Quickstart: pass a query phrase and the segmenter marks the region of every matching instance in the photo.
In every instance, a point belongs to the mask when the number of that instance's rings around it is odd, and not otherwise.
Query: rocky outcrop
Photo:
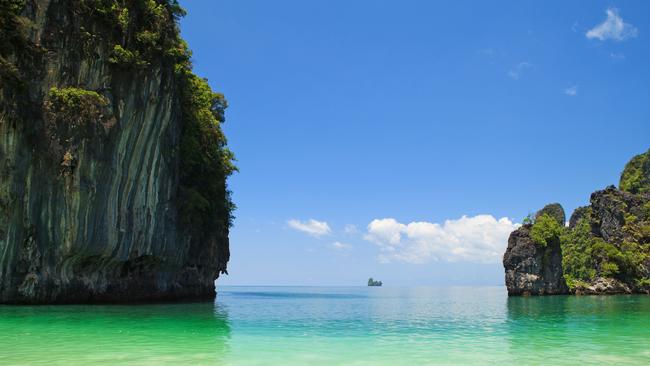
[[[626,223],[632,216],[638,220],[639,218],[643,221],[647,214],[648,206],[646,206],[650,200],[650,194],[634,194],[617,189],[613,186],[610,186],[605,189],[592,193],[590,201],[594,234],[601,237],[606,241],[620,243],[625,240],[636,240],[631,235],[632,233],[626,232],[625,227]]]
[[[571,216],[569,220],[569,228],[573,229],[581,219],[585,218],[590,212],[590,207],[588,206],[583,206],[575,209]]]
[[[574,293],[580,295],[602,295],[625,294],[629,294],[633,293],[633,289],[625,283],[613,278],[606,278],[598,277],[590,283],[578,284],[573,290]]]
[[[559,204],[549,204],[536,214],[534,223],[528,223],[511,233],[503,260],[506,285],[509,295],[587,294],[609,294],[650,293],[650,186],[650,170],[648,166],[650,155],[650,151],[633,158],[622,173],[620,188],[610,186],[591,195],[589,206],[577,208],[570,218],[568,227],[564,227],[565,219],[564,211]]]
[[[175,21],[182,11],[172,0],[117,2],[58,0],[16,1],[0,7],[1,25],[14,24],[2,37],[0,85],[0,303],[47,303],[112,302],[214,298],[214,281],[226,268],[229,257],[228,233],[231,205],[226,184],[231,156],[225,147],[219,125],[223,118],[206,124],[192,108],[205,108],[193,102],[196,79],[189,70],[189,54],[179,37]],[[188,176],[190,156],[218,173],[208,177]],[[226,104],[215,95],[206,109],[219,116]],[[192,144],[190,131],[208,131],[202,144]],[[212,160],[203,157],[204,152],[190,150],[194,145],[202,147],[213,144]],[[201,177],[214,182],[208,193],[190,182],[202,182]],[[202,220],[192,220],[200,210]]]
[[[562,255],[559,241],[552,242],[545,246],[541,246],[534,243],[530,235],[532,225],[528,224],[522,226],[510,234],[507,249],[503,259],[503,263],[506,273],[505,278],[508,295],[541,295],[564,294],[568,292],[568,288],[563,277],[562,266]]]

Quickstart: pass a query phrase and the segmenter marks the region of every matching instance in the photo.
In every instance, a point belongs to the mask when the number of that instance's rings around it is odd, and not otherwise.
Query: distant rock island
[[[650,150],[629,160],[622,173],[618,188],[611,186],[591,194],[590,205],[577,208],[571,216],[567,226],[564,209],[557,203],[547,205],[533,216],[526,218],[522,226],[511,233],[503,259],[506,286],[509,295],[599,294],[620,294],[641,293],[650,294]]]
[[[382,281],[375,281],[372,277],[368,279],[368,281],[367,285],[373,287],[378,287],[382,286]]]

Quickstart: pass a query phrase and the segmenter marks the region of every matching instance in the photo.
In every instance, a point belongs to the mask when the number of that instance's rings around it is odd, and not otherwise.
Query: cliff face
[[[511,234],[508,241],[508,247],[504,257],[503,262],[506,273],[505,280],[509,295],[542,295],[563,294],[567,293],[568,288],[563,277],[562,266],[562,255],[559,241],[555,241],[544,247],[535,244],[530,236],[531,224],[521,226]]]
[[[613,186],[591,194],[590,205],[576,209],[570,218],[568,228],[564,222],[564,212],[558,204],[548,205],[536,214],[534,222],[529,219],[522,227],[511,233],[503,262],[506,274],[506,284],[509,295],[588,294],[650,293],[650,163],[650,151],[632,158],[621,175],[620,189]]]
[[[13,0],[0,7],[1,26],[9,30],[2,35],[0,95],[0,303],[100,302],[207,298],[214,297],[214,280],[226,269],[231,205],[225,179],[232,172],[231,157],[220,129],[225,101],[190,72],[189,53],[179,38],[175,20],[182,11],[175,2],[149,1]],[[195,186],[204,179],[195,167],[203,163],[214,182],[208,188]],[[213,120],[200,120],[201,108],[211,111]],[[208,107],[196,100],[206,96]]]

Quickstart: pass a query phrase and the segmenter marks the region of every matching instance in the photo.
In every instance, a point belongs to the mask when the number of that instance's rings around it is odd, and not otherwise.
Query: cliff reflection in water
[[[85,365],[92,364],[210,364],[221,361],[230,351],[231,328],[227,308],[216,302],[205,303],[87,306],[0,306],[0,349],[11,349],[11,352],[0,352],[0,364],[6,365],[23,364],[42,364],[46,360],[53,364]]]
[[[578,360],[583,352],[590,350],[598,350],[601,355],[599,361],[608,363],[615,362],[628,349],[637,349],[644,346],[634,342],[645,342],[648,332],[640,325],[649,321],[650,307],[650,298],[642,295],[616,296],[553,296],[531,297],[509,297],[507,301],[508,314],[507,321],[509,348],[511,356],[524,364],[535,362],[542,351],[550,357],[557,357],[566,361],[574,359]],[[575,354],[566,355],[569,348],[575,350]]]

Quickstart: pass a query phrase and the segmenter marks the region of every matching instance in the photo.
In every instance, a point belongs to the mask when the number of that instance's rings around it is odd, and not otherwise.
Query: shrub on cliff
[[[65,122],[72,128],[79,128],[90,122],[99,118],[101,114],[101,108],[108,104],[108,100],[97,92],[74,87],[59,88],[53,87],[50,90],[44,104],[45,111],[50,121],[60,121]]]
[[[102,123],[105,118],[102,112],[104,108],[109,102],[107,98],[94,91],[73,87],[60,88],[52,87],[49,92],[43,104],[46,125],[45,132],[47,137],[49,158],[59,159],[63,169],[61,173],[70,174],[75,164],[74,152],[82,140],[96,136],[102,129]]]
[[[647,152],[636,156],[627,163],[620,177],[619,188],[624,191],[632,193],[641,193],[650,192],[650,149]]]
[[[128,67],[143,68],[149,66],[149,62],[142,59],[138,50],[134,51],[128,50],[124,48],[120,45],[115,45],[108,60],[109,63],[123,67],[130,68]]]
[[[564,226],[566,219],[565,213],[563,207],[558,203],[552,203],[548,204],[538,211],[535,216],[535,221],[540,217],[545,214],[553,218],[557,221],[559,225]]]
[[[551,242],[559,240],[564,231],[564,227],[559,224],[557,219],[546,213],[544,213],[537,217],[530,231],[530,236],[535,244],[545,247]]]

